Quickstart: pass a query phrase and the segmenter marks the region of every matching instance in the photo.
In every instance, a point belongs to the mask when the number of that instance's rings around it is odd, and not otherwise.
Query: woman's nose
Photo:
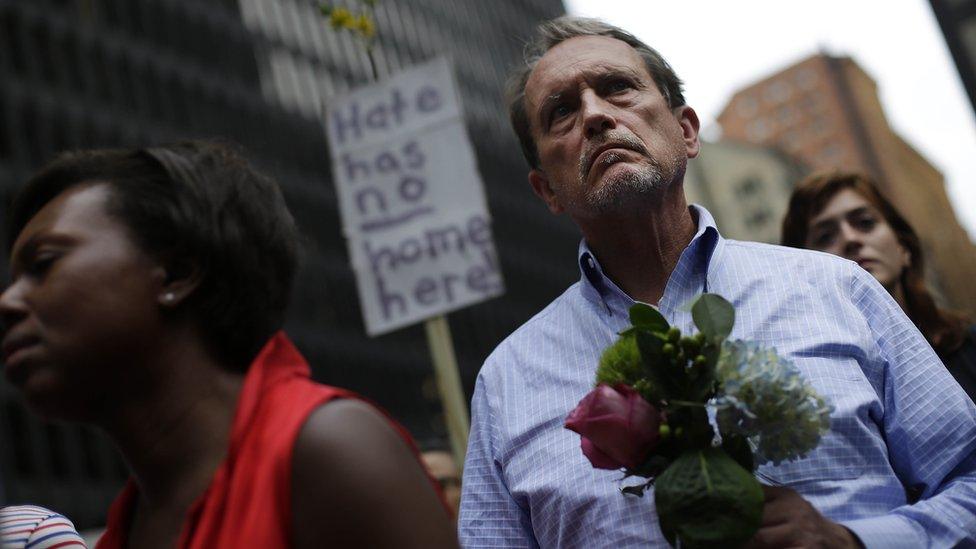
[[[8,285],[0,295],[0,323],[5,331],[26,315],[26,303],[23,296],[24,284],[20,281],[15,281]]]
[[[863,235],[848,223],[842,222],[839,229],[840,243],[845,256],[851,255],[857,252],[863,245]]]

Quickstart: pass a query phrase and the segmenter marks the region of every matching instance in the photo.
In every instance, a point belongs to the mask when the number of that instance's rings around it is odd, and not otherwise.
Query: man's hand
[[[762,523],[756,534],[747,545],[750,549],[779,548],[858,548],[863,547],[857,537],[847,529],[821,515],[815,508],[792,489],[781,487],[763,486],[765,501]]]

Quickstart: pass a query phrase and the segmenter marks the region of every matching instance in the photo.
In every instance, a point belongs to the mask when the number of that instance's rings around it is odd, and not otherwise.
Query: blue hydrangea
[[[775,349],[763,348],[752,342],[726,341],[723,345],[717,367],[717,377],[721,385],[713,403],[716,408],[716,420],[721,432],[727,434],[738,434],[748,438],[754,449],[754,455],[757,465],[770,462],[774,464],[802,457],[817,446],[821,437],[829,428],[832,408],[801,375],[792,361],[778,356]]]

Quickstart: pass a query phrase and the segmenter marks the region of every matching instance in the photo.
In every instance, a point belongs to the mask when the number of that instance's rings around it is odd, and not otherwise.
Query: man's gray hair
[[[646,68],[671,109],[685,105],[682,88],[683,84],[666,60],[655,50],[628,32],[597,19],[569,16],[564,16],[542,23],[537,27],[535,36],[527,43],[524,52],[524,63],[512,73],[507,85],[506,96],[509,108],[510,121],[519,139],[524,156],[532,168],[539,168],[538,152],[532,138],[530,124],[525,102],[525,86],[530,75],[541,58],[551,49],[563,41],[580,36],[606,36],[620,40],[634,48],[643,60]]]

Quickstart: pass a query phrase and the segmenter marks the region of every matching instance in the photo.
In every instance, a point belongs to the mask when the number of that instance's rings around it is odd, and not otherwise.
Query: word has
[[[340,159],[342,173],[352,189],[353,199],[359,216],[363,219],[359,228],[365,233],[392,227],[433,212],[433,208],[423,203],[428,188],[426,179],[413,172],[423,169],[427,160],[418,142],[411,140],[397,149],[384,149],[369,158],[358,158],[350,153],[343,154]],[[379,183],[390,178],[397,182],[392,185]]]

